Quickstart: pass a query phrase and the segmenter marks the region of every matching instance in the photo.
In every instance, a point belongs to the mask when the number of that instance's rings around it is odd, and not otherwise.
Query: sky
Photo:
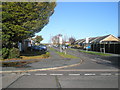
[[[71,36],[76,38],[76,40],[81,39],[88,37],[88,38],[91,37],[102,36],[106,35],[111,34],[117,37],[118,35],[118,3],[116,2],[57,2],[57,6],[55,7],[55,11],[53,15],[50,17],[49,22],[40,32],[35,35],[43,35],[41,36],[45,39],[40,43],[49,43],[50,41],[50,37],[54,36],[58,34],[62,34],[64,38],[65,35],[67,38],[71,37]]]

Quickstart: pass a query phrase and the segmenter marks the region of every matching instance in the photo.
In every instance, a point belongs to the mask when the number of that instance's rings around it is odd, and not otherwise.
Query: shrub
[[[9,52],[9,58],[19,58],[20,56],[20,52],[18,48],[11,48]]]
[[[18,65],[20,63],[16,62],[3,62],[2,65],[2,67],[13,67]]]
[[[7,48],[2,48],[2,58],[4,59],[8,58],[9,54],[9,49]]]

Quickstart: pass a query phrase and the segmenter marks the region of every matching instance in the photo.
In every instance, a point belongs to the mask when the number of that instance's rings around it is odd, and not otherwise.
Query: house
[[[65,45],[70,45],[70,43],[71,42],[67,41],[66,40]]]
[[[88,43],[86,43],[86,39],[80,39],[75,42],[84,48],[82,49],[86,49],[86,47],[89,47],[90,50],[95,51],[103,52],[112,53],[119,53],[120,51],[117,49],[119,49],[120,39],[110,34],[108,35],[95,37],[91,37],[88,39]]]
[[[98,37],[92,41],[90,42],[93,43],[107,43],[105,44],[112,43],[110,44],[114,43],[112,44],[120,42],[120,40],[116,37],[110,34],[111,35],[109,35]]]
[[[25,51],[31,48],[35,43],[32,39],[33,38],[27,38],[29,39],[25,39],[21,42],[18,42],[18,46],[20,51]]]

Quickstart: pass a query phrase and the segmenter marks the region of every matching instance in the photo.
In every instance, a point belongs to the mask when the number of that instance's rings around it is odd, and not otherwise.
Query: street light
[[[62,52],[62,42],[63,44],[62,35],[61,34],[57,35],[59,36],[59,40],[60,48],[60,52]]]

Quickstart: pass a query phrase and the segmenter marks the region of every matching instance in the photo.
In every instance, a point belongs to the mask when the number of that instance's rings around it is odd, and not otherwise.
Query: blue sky
[[[50,36],[55,36],[53,35],[62,34],[64,37],[64,35],[68,37],[72,36],[76,38],[77,39],[81,39],[87,37],[92,37],[101,36],[109,34],[111,34],[117,37],[118,35],[118,3],[116,2],[58,2],[54,13],[50,18],[49,24],[48,24],[43,28],[41,32],[40,32],[35,35],[43,35],[41,36],[45,39],[41,42],[44,43],[48,43],[50,40]]]

